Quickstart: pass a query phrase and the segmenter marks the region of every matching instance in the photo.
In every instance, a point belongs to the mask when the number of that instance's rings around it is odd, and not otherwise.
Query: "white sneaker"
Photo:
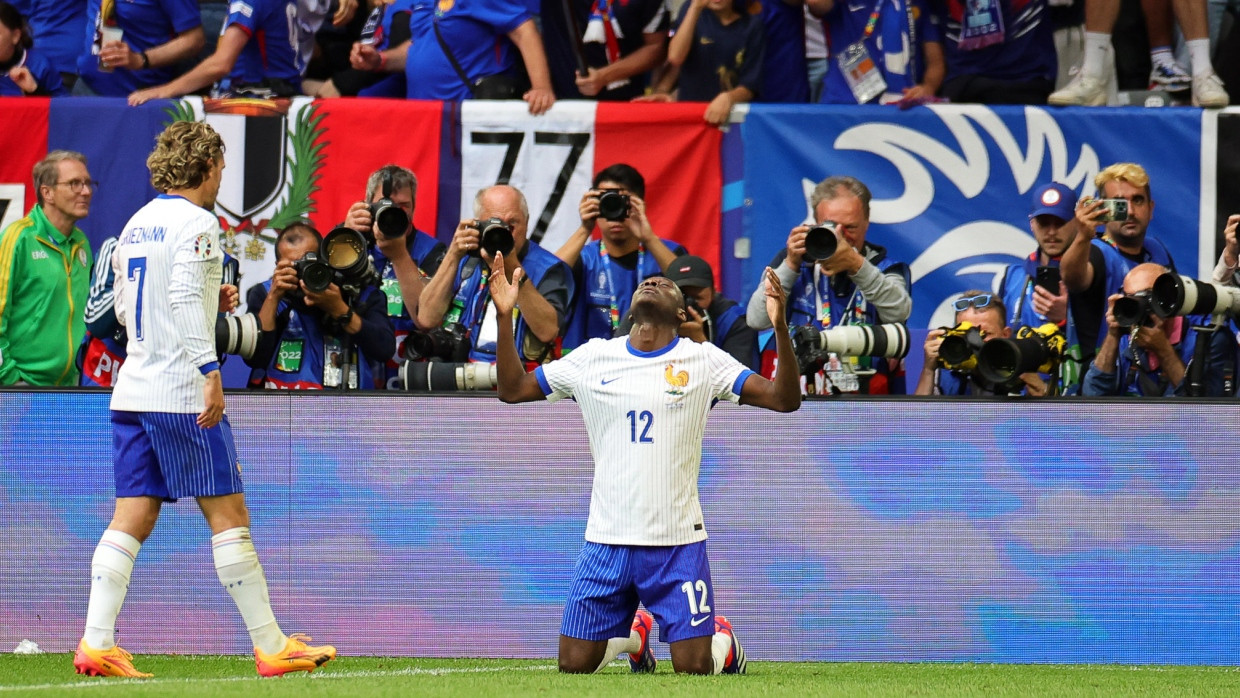
[[[1152,68],[1149,80],[1150,89],[1161,89],[1171,92],[1176,92],[1190,89],[1192,85],[1192,76],[1181,66],[1175,62],[1157,65]]]
[[[1212,71],[1211,73],[1195,77],[1192,82],[1192,105],[1207,108],[1222,108],[1228,106],[1230,99],[1228,93],[1225,91],[1223,81]]]
[[[1048,98],[1048,104],[1059,106],[1070,106],[1074,105],[1087,106],[1102,106],[1107,104],[1107,88],[1105,79],[1082,72],[1061,89],[1051,94]]]

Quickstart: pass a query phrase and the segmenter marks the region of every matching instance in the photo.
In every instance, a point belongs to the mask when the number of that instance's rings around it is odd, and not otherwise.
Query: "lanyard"
[[[609,319],[613,332],[620,326],[620,320],[619,301],[617,291],[617,285],[612,274],[612,260],[606,249],[605,243],[601,238],[599,242],[600,262],[606,278],[610,297],[609,302]],[[645,253],[644,244],[639,242],[637,263],[635,269],[635,278],[640,280],[644,263]]]
[[[877,0],[871,13],[865,24],[863,34],[863,40],[868,40],[874,32],[880,16],[882,7],[886,0]]]
[[[819,319],[823,329],[828,329],[832,326],[831,299],[833,292],[830,287],[831,283],[831,277],[827,277],[828,290],[824,294],[822,290],[822,281],[821,268],[815,263],[813,272],[816,301],[820,311]],[[855,290],[841,316],[841,324],[848,325],[848,316],[855,311],[859,314],[864,312],[860,305],[864,301],[859,290]]]
[[[905,0],[905,12],[907,17],[909,42],[908,73],[911,79],[916,80],[917,72],[916,64],[917,42],[917,33],[911,0]],[[887,0],[877,0],[877,1],[864,26],[862,42],[868,39],[873,35],[880,17],[882,8]]]

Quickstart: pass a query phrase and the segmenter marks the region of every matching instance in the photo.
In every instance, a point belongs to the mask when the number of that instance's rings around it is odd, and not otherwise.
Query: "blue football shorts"
[[[171,501],[184,497],[220,496],[243,492],[238,459],[230,425],[226,416],[215,426],[209,429],[198,427],[195,414],[115,411],[110,412],[113,431],[114,476],[117,497],[149,496]]]
[[[621,546],[586,542],[577,561],[562,621],[561,635],[591,641],[603,641],[617,637],[628,637],[639,602],[651,612],[660,627],[660,640],[669,643],[714,634],[714,598],[705,541],[675,546]]]

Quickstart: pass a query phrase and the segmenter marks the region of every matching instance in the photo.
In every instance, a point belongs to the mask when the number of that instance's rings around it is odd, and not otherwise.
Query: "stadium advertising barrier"
[[[1201,434],[1227,434],[1240,419],[1240,404],[1219,402],[1047,402],[918,401],[807,402],[797,414],[781,415],[725,404],[716,407],[705,439],[701,483],[716,594],[714,609],[733,620],[752,660],[1184,663],[1232,664],[1240,650],[1240,617],[1234,612],[1240,574],[1240,477],[1230,442]],[[228,395],[257,542],[281,627],[333,643],[346,655],[554,657],[562,605],[584,530],[592,472],[587,440],[575,405],[506,406],[488,396],[410,397],[268,393]],[[0,429],[4,442],[0,490],[0,648],[31,638],[47,651],[70,652],[83,630],[92,551],[112,512],[110,436],[104,393],[0,392]],[[252,650],[239,615],[215,577],[207,527],[192,501],[168,504],[155,534],[141,551],[118,627],[120,642],[134,652],[247,654]]]
[[[964,288],[996,286],[1006,265],[1020,260],[1036,247],[1026,222],[1031,190],[1054,179],[1091,194],[1097,170],[1117,161],[1135,161],[1151,171],[1156,209],[1150,231],[1173,251],[1182,274],[1209,274],[1226,215],[1240,210],[1240,110],[1003,107],[936,105],[902,111],[891,107],[754,105],[736,111],[727,133],[703,123],[700,104],[616,104],[563,100],[544,116],[531,117],[524,102],[468,101],[460,105],[406,100],[294,100],[277,104],[256,100],[160,100],[133,109],[122,99],[90,98],[1,99],[0,117],[0,224],[18,219],[34,202],[29,168],[51,148],[69,148],[87,153],[93,176],[103,183],[82,226],[95,243],[117,232],[130,215],[153,196],[144,163],[156,133],[173,119],[207,119],[226,137],[228,168],[217,211],[224,229],[224,248],[242,260],[243,287],[269,278],[274,259],[274,229],[306,216],[324,231],[336,225],[363,192],[366,174],[391,161],[413,168],[419,178],[415,225],[448,240],[459,219],[472,217],[472,194],[496,180],[518,186],[529,196],[532,238],[555,250],[579,223],[576,204],[598,168],[625,161],[645,172],[652,227],[716,265],[718,282],[726,295],[743,301],[793,226],[809,214],[805,196],[815,182],[831,174],[851,174],[868,183],[874,194],[870,239],[912,267],[914,306],[910,327],[947,325],[947,298]]]

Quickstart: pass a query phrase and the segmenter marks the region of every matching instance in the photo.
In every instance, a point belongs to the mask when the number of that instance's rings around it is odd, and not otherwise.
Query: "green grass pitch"
[[[296,696],[459,696],[465,698],[514,695],[615,697],[653,696],[718,698],[724,696],[1076,696],[1240,696],[1240,670],[1232,667],[857,663],[790,663],[750,661],[748,675],[706,677],[673,675],[669,662],[661,662],[656,675],[631,675],[625,662],[617,662],[597,676],[559,675],[552,660],[424,659],[361,657],[341,657],[309,675],[302,673],[262,680],[255,673],[252,658],[237,656],[189,656],[145,655],[134,657],[137,668],[156,674],[154,679],[130,680],[90,678],[74,674],[70,654],[0,655],[0,696],[243,696],[253,698]]]

